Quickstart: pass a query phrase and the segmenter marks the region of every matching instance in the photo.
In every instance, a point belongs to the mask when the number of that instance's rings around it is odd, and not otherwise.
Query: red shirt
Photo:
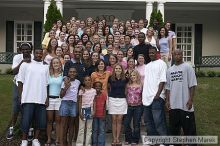
[[[107,97],[106,93],[102,91],[102,93],[98,95],[97,94],[95,98],[96,106],[95,117],[99,117],[100,118],[104,117],[105,113],[104,114],[105,110],[105,106],[107,98]]]

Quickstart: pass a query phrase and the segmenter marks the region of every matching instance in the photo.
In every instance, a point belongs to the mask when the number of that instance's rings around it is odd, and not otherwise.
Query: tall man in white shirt
[[[33,61],[33,56],[31,55],[32,49],[32,45],[28,43],[22,43],[19,47],[20,52],[21,50],[21,54],[18,54],[13,57],[13,61],[12,68],[13,73],[15,76],[14,75],[13,86],[13,91],[12,110],[12,114],[10,126],[8,130],[6,138],[9,140],[13,138],[14,134],[14,127],[17,121],[17,118],[21,108],[20,107],[20,103],[18,99],[18,84],[17,82],[18,74],[20,67],[23,62],[30,63],[32,59]]]
[[[34,52],[34,60],[31,61],[31,63],[27,63],[23,62],[20,68],[18,76],[18,87],[19,95],[21,102],[21,123],[22,137],[22,141],[21,146],[26,146],[28,145],[27,136],[29,129],[31,125],[32,121],[34,121],[35,131],[34,139],[32,142],[32,146],[40,146],[38,139],[39,134],[41,129],[45,129],[46,127],[46,105],[48,106],[47,90],[49,73],[49,69],[48,65],[44,64],[42,60],[43,54],[43,49],[35,49]]]
[[[142,100],[144,107],[144,120],[146,125],[147,133],[148,136],[159,135],[163,136],[167,135],[167,130],[165,117],[164,104],[165,104],[164,97],[165,97],[164,92],[164,85],[166,81],[166,73],[167,67],[165,62],[160,59],[156,59],[156,55],[157,49],[154,47],[150,47],[149,50],[149,56],[151,60],[145,67],[145,74],[144,85],[143,89]]]

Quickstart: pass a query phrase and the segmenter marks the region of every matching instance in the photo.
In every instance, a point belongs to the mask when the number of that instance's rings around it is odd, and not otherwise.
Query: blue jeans
[[[157,98],[159,99],[154,99],[151,105],[147,106],[144,106],[144,119],[146,126],[147,131],[147,135],[151,136],[153,135],[157,135],[166,136],[167,134],[167,130],[165,114],[164,107],[165,101],[161,98]]]
[[[95,146],[105,146],[105,118],[101,118],[95,117],[93,119],[92,135],[92,145]]]
[[[140,135],[140,125],[143,107],[144,106],[140,105],[138,106],[128,106],[127,114],[125,115],[124,120],[125,136],[125,141],[129,143],[137,143],[137,144],[139,143]],[[133,132],[131,127],[132,126],[130,126],[132,119],[133,121]]]
[[[32,122],[34,123],[35,127],[35,129],[39,130],[41,129],[45,129],[46,127],[46,106],[42,104],[28,103],[23,103],[21,109],[21,128],[22,132],[27,133],[28,133],[30,127]]]
[[[91,107],[86,107],[88,108],[82,108],[82,113],[84,120],[88,119],[92,119],[92,112]]]

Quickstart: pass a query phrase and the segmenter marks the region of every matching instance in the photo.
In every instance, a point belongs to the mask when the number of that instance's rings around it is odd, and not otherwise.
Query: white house
[[[70,19],[73,15],[80,19],[84,19],[89,16],[93,17],[95,19],[100,19],[104,18],[109,21],[116,17],[122,20],[131,19],[150,18],[153,7],[157,7],[164,15],[164,21],[170,20],[174,24],[173,29],[177,35],[177,47],[184,49],[184,59],[194,64],[200,56],[215,55],[220,55],[220,0],[126,0],[56,0],[57,5],[66,20]],[[35,47],[40,47],[42,38],[42,29],[47,9],[50,3],[50,0],[0,0],[0,52],[16,52],[18,44],[24,41],[32,42]]]

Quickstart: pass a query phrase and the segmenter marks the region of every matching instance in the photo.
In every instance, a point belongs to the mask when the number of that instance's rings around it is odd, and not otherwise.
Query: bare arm
[[[165,83],[166,82],[160,82],[158,90],[154,98],[157,99],[159,98],[162,91],[164,87]]]
[[[190,96],[186,106],[187,106],[187,107],[189,111],[192,107],[194,94],[195,92],[195,86],[193,86],[189,88],[189,96]]]
[[[18,98],[20,98],[19,101],[20,99],[20,103],[21,101],[21,97],[23,89],[23,83],[19,81],[18,82]]]

